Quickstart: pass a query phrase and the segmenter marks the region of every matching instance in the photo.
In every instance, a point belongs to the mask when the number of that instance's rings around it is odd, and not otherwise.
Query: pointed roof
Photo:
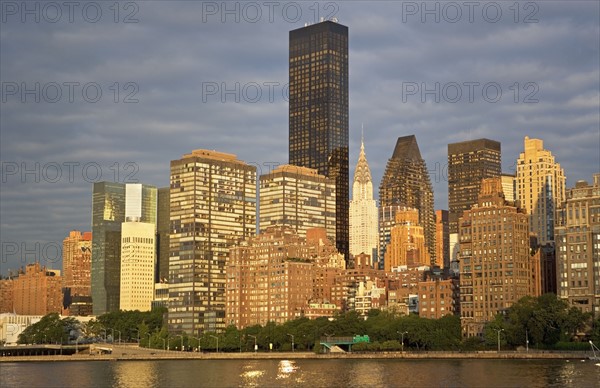
[[[364,141],[365,140],[361,139],[361,147],[359,156],[354,175],[354,182],[365,183],[372,182],[372,179],[370,169],[368,165],[364,148]]]
[[[392,157],[394,159],[401,159],[420,160],[422,159],[415,135],[410,135],[408,136],[399,137],[396,144]]]

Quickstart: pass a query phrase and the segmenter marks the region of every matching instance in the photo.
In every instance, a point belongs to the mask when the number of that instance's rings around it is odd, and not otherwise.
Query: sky
[[[2,1],[0,12],[0,156],[2,171],[0,191],[0,239],[2,243],[1,274],[38,259],[46,266],[61,269],[61,242],[71,229],[90,231],[92,182],[102,180],[168,186],[169,162],[194,149],[209,149],[236,154],[238,158],[256,166],[259,175],[288,160],[288,32],[304,25],[334,18],[349,28],[350,128],[350,173],[352,177],[360,148],[361,129],[364,125],[365,148],[376,191],[398,136],[415,134],[434,187],[436,209],[447,209],[447,143],[487,137],[501,142],[503,171],[510,173],[523,147],[523,137],[540,138],[565,170],[568,188],[600,171],[600,7],[597,1],[402,2],[398,1],[279,2],[113,1],[80,2]]]

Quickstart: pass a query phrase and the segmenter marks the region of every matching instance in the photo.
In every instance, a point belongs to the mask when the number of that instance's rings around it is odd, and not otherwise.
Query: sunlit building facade
[[[316,169],[319,173],[335,181],[336,188],[336,244],[338,249],[348,260],[349,256],[349,97],[348,56],[348,28],[334,21],[324,21],[289,32],[289,164]]]
[[[387,247],[384,261],[385,265],[384,269],[388,272],[395,270],[399,267],[410,266],[408,267],[431,266],[431,261],[430,256],[425,243],[424,229],[419,222],[419,213],[417,209],[410,208],[406,208],[396,213],[396,223],[391,229],[391,233],[390,242]]]
[[[550,151],[544,149],[543,141],[539,139],[530,139],[527,135],[524,139],[524,150],[520,155],[517,161],[516,188],[516,198],[530,216],[530,230],[537,235],[539,244],[544,245],[554,241],[554,217],[556,209],[565,199],[565,190],[566,180],[564,172]]]
[[[357,164],[355,169],[352,196],[350,203],[350,255],[355,256],[363,253],[369,255],[371,264],[377,261],[377,254],[379,241],[378,224],[378,212],[376,200],[373,199],[373,187],[371,174],[366,157],[363,140],[361,142],[361,148]]]
[[[535,262],[530,255],[530,246],[528,216],[524,210],[505,200],[500,177],[485,179],[481,182],[478,202],[464,212],[459,220],[460,266],[460,306],[463,337],[482,336],[485,324],[493,320],[496,314],[506,310],[521,298],[528,295],[537,296],[539,275],[534,272]]]
[[[145,184],[126,184],[107,182],[96,182],[93,188],[92,211],[92,271],[91,275],[92,287],[93,313],[97,315],[119,310],[120,306],[121,242],[121,233],[122,225],[126,220],[126,207],[134,209],[128,218],[156,225],[157,217],[156,188]],[[126,186],[130,186],[130,194],[126,195]]]
[[[196,336],[205,331],[221,331],[225,329],[226,285],[226,269],[230,248],[256,234],[256,167],[239,160],[235,155],[207,150],[195,150],[179,159],[171,161],[170,180],[170,218],[171,222],[170,241],[168,322],[169,331],[175,333],[183,332]]]
[[[284,225],[291,227],[299,236],[305,236],[307,231],[312,228],[324,228],[327,232],[327,236],[336,242],[336,187],[334,181],[320,174],[314,169],[290,165],[282,165],[267,174],[261,176],[259,181],[260,191],[260,209],[259,220],[260,230],[265,231],[269,226]]]
[[[426,164],[420,153],[415,135],[411,135],[398,138],[392,157],[388,161],[379,189],[380,208],[387,209],[391,206],[400,205],[398,206],[413,208],[418,210],[419,225],[423,227],[425,242],[429,258],[435,261],[436,250],[435,245],[436,232],[433,190]],[[380,225],[380,233],[385,233],[382,229]],[[379,222],[385,222],[385,218]]]
[[[583,181],[578,181],[574,187],[566,190],[566,199],[558,210],[555,229],[558,297],[585,312],[592,312],[595,319],[600,316],[600,173],[593,175],[593,184]]]

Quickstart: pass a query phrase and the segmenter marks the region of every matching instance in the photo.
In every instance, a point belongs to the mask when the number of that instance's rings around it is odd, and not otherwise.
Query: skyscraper
[[[68,289],[70,296],[91,296],[91,252],[92,236],[91,232],[82,232],[73,229],[63,241],[63,288]]]
[[[487,139],[477,139],[448,145],[448,180],[449,228],[451,234],[458,233],[458,220],[465,210],[469,210],[471,206],[477,202],[482,179],[501,176],[501,146],[499,142]]]
[[[373,187],[371,174],[366,157],[364,147],[364,143],[361,139],[361,148],[354,176],[352,200],[350,202],[350,254],[354,256],[363,253],[370,255],[370,266],[377,260],[377,254],[379,241],[378,226],[378,211],[376,202],[373,198]]]
[[[122,224],[127,220],[156,224],[157,219],[156,202],[156,188],[152,186],[133,184],[137,188],[126,195],[126,187],[131,184],[104,182],[96,182],[93,187],[92,220],[92,288],[93,310],[94,315],[100,315],[107,312],[118,311],[120,306],[121,240]],[[128,213],[125,209],[131,209]]]
[[[93,185],[92,222],[92,271],[91,275],[93,311],[94,315],[99,315],[109,312],[119,310],[121,226],[125,219],[125,185],[120,183],[98,182]]]
[[[410,267],[431,266],[432,262],[428,251],[426,248],[426,243],[424,235],[424,229],[419,222],[419,210],[411,208],[405,208],[396,212],[396,221],[390,232],[390,242],[387,247],[384,262],[384,268],[386,272],[397,271],[398,267]]]
[[[73,229],[63,241],[63,302],[64,312],[70,315],[88,315],[92,314],[91,282],[91,258],[92,236],[91,232],[82,232]]]
[[[556,243],[557,278],[558,295],[561,299],[569,302],[570,306],[574,306],[585,312],[592,312],[594,320],[600,315],[600,173],[595,173],[592,185],[585,181],[578,181],[574,187],[566,190],[565,200],[557,212],[555,233]]]
[[[333,21],[325,21],[289,32],[289,164],[312,168],[335,181],[336,187],[336,244],[339,251],[349,260],[349,149],[348,50],[348,28]]]
[[[426,165],[421,155],[415,136],[411,135],[398,138],[392,157],[388,161],[379,189],[380,208],[386,208],[397,205],[417,209],[418,213],[419,225],[423,227],[426,247],[431,260],[435,262],[436,257],[435,238],[436,232],[434,206],[433,190]]]
[[[230,247],[256,234],[256,168],[237,159],[235,155],[206,150],[195,150],[179,159],[171,161],[170,180],[170,211],[171,229],[170,238],[168,323],[170,332],[183,332],[197,336],[204,331],[220,331],[225,329],[226,267]]]
[[[156,282],[167,282],[169,274],[169,235],[170,219],[169,215],[170,211],[170,188],[167,187],[157,189],[157,262],[157,273]]]
[[[554,219],[555,209],[565,200],[565,187],[566,181],[563,170],[555,160],[551,152],[544,149],[542,139],[530,139],[527,135],[524,139],[524,151],[520,155],[517,161],[516,188],[516,198],[530,216],[530,231],[537,234],[540,246],[554,241]]]
[[[496,314],[507,309],[521,298],[529,295],[534,296],[539,288],[539,273],[535,273],[534,268],[539,269],[530,253],[530,247],[528,217],[524,210],[505,200],[500,175],[496,178],[485,179],[481,182],[479,200],[468,210],[464,211],[458,222],[460,247],[460,296],[461,324],[464,337],[481,336],[486,322],[492,321]]]
[[[440,268],[449,268],[450,263],[449,242],[449,235],[448,214],[448,210],[435,210],[436,218],[436,265],[440,266]]]
[[[324,228],[327,232],[327,236],[335,242],[336,234],[336,189],[334,181],[320,174],[314,169],[289,165],[282,165],[267,174],[262,175],[259,180],[260,192],[260,210],[259,223],[260,231],[264,232],[269,226],[284,225],[291,227],[300,236],[306,235],[307,230],[311,228]]]

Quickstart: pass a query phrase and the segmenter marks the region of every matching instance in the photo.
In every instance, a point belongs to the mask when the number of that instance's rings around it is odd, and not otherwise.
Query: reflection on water
[[[590,361],[540,360],[441,360],[387,359],[383,360],[357,359],[300,359],[296,360],[182,360],[136,361],[53,362],[37,363],[0,363],[0,387],[117,387],[121,388],[134,387],[150,388],[155,387],[306,387],[431,387],[439,386],[482,387],[598,387],[600,380],[600,367]]]
[[[150,361],[138,361],[133,364],[124,362],[117,362],[114,368],[115,378],[113,386],[121,388],[136,387],[153,387],[158,385],[157,369],[155,363]]]
[[[240,376],[242,380],[242,386],[250,387],[254,387],[258,386],[262,376],[265,374],[265,370],[259,368],[259,361],[250,361],[247,365],[243,365],[243,370]]]

